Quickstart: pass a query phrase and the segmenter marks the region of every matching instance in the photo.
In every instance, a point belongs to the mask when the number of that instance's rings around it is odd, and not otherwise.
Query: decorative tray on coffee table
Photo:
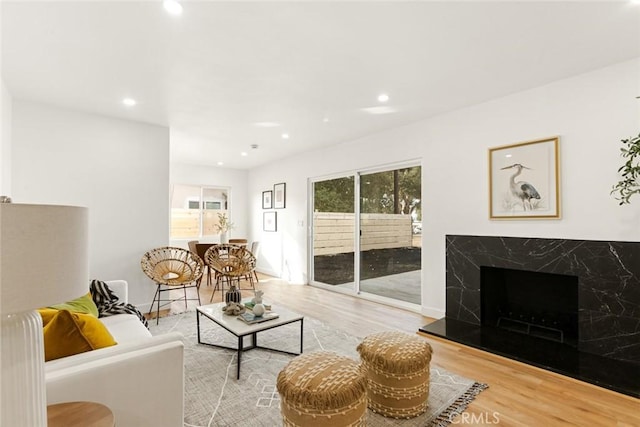
[[[249,310],[244,313],[239,314],[237,319],[244,321],[245,323],[252,324],[259,323],[274,319],[279,317],[278,314],[270,311],[265,313],[261,316],[256,316]]]

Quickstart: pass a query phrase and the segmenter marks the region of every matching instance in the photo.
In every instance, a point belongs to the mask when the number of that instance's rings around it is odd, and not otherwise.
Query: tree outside
[[[354,176],[349,176],[315,183],[314,190],[314,212],[354,213]]]
[[[361,207],[361,213],[372,213],[405,214],[412,216],[413,221],[421,221],[421,166],[362,175],[360,191]],[[343,213],[354,212],[354,177],[350,176],[315,183],[314,192],[314,212],[336,212]]]

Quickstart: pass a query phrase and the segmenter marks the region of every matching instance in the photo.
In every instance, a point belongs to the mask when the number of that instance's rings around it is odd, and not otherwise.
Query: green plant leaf
[[[620,140],[626,146],[620,147],[621,155],[625,160],[624,164],[617,170],[623,179],[614,185],[610,193],[615,199],[619,201],[619,205],[629,204],[631,196],[640,193],[640,135]]]

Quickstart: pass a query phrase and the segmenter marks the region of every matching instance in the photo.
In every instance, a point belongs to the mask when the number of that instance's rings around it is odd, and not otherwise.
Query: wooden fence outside
[[[173,208],[171,211],[171,238],[196,238],[200,237],[200,209],[187,209]],[[219,223],[218,213],[224,213],[228,215],[228,211],[224,210],[218,210],[206,209],[203,215],[203,236],[211,236],[219,234],[216,230],[215,226]]]
[[[407,215],[393,214],[361,214],[361,251],[374,249],[408,247],[412,246],[413,241],[411,216]],[[354,231],[355,221],[353,213],[332,213],[318,212],[313,214],[314,236],[313,240],[314,248],[314,255],[323,255],[354,252]]]

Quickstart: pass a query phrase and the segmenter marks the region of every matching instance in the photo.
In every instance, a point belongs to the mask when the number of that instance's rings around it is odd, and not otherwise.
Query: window
[[[171,227],[170,238],[175,239],[197,239],[218,234],[215,227],[218,223],[218,213],[226,213],[229,218],[229,199],[230,189],[221,187],[205,187],[189,185],[173,185],[171,193]]]

